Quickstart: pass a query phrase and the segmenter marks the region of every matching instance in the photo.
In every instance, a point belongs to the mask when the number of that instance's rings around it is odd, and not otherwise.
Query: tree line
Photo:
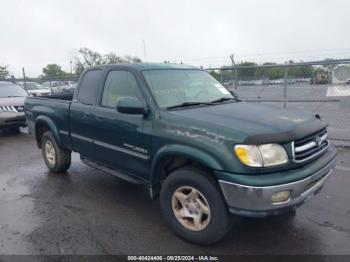
[[[75,55],[71,65],[71,72],[65,72],[59,64],[49,64],[42,69],[42,74],[40,77],[56,78],[63,77],[67,77],[75,75],[80,75],[84,69],[93,66],[106,64],[127,63],[141,63],[142,61],[139,57],[130,55],[120,56],[113,52],[105,54],[86,48],[80,48]],[[245,61],[237,64],[238,68],[233,72],[230,70],[214,70],[210,72],[212,76],[219,80],[232,79],[234,76],[241,80],[268,79],[272,80],[284,78],[286,73],[286,69],[273,62],[267,62],[262,64],[262,66],[254,62]],[[328,74],[334,67],[334,65],[324,66],[301,65],[288,67],[287,72],[288,78],[311,78],[315,76],[315,74]],[[9,78],[10,74],[8,69],[8,65],[2,66],[0,64],[0,79]],[[288,64],[293,64],[295,61],[289,61]],[[224,69],[228,67],[224,66],[221,68]],[[164,61],[165,63],[169,63],[169,61]],[[325,59],[325,61],[329,60],[333,59]]]
[[[75,75],[80,75],[83,71],[86,68],[94,66],[106,64],[127,63],[141,63],[142,61],[139,57],[130,55],[120,56],[113,52],[110,52],[106,54],[102,54],[99,52],[92,50],[88,48],[80,48],[75,55],[71,65],[71,72],[64,71],[60,65],[52,63],[47,65],[46,67],[42,68],[42,74],[38,77],[47,77],[52,78],[67,77]],[[10,77],[10,73],[8,69],[8,65],[0,66],[0,79],[5,79]]]
[[[237,64],[237,69],[232,72],[232,70],[225,70],[225,66],[222,67],[223,70],[219,70],[211,71],[211,73],[215,78],[220,79],[232,79],[234,76],[241,80],[267,79],[273,80],[278,79],[283,79],[286,73],[289,78],[311,78],[317,73],[325,73],[329,72],[329,68],[326,66],[321,67],[317,67],[310,65],[291,66],[287,68],[283,67],[276,63],[272,62],[267,62],[260,65],[254,62],[245,61]],[[293,61],[289,61],[288,64],[293,64]]]
[[[8,69],[8,65],[2,66],[0,64],[0,79],[4,79],[8,77],[10,73]]]

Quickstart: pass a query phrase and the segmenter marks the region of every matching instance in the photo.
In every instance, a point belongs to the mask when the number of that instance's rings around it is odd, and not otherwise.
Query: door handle
[[[105,119],[101,116],[97,116],[99,115],[95,116],[97,120],[103,120]]]

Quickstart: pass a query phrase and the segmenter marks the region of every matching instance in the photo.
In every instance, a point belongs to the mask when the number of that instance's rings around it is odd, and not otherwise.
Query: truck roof
[[[123,64],[113,64],[103,65],[92,67],[93,68],[130,68],[138,70],[149,70],[176,69],[200,69],[198,68],[193,66],[181,64],[161,63],[127,63]]]

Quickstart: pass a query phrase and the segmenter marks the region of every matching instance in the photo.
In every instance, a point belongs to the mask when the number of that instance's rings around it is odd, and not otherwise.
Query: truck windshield
[[[0,97],[23,97],[28,95],[26,91],[19,86],[14,84],[9,83],[5,83],[5,84],[0,83]]]
[[[220,100],[222,98],[233,98],[226,88],[221,85],[218,81],[205,71],[199,70],[193,70],[171,69],[169,70],[155,70],[143,71],[143,74],[158,104],[162,108],[166,108],[175,106],[181,104],[191,103],[195,106],[195,103],[209,103],[216,100]]]

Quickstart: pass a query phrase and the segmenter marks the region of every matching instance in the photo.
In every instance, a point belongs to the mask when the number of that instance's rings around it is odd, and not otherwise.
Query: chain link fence
[[[304,113],[318,114],[323,119],[329,123],[329,136],[335,145],[346,146],[350,146],[350,60],[329,60],[304,63],[294,63],[282,64],[266,63],[259,66],[242,64],[231,67],[212,68],[207,70],[228,89],[232,92],[236,93],[241,100],[257,103],[269,104],[277,108],[276,110],[290,109]]]
[[[267,63],[258,66],[245,63],[230,67],[211,68],[206,69],[229,90],[236,93],[240,100],[256,103],[268,104],[274,106],[277,110],[290,109],[304,113],[319,114],[323,120],[329,123],[329,136],[335,145],[344,146],[350,146],[350,59],[345,60],[332,60],[301,63],[289,63],[283,64]],[[38,90],[43,87],[47,90],[47,94],[73,94],[79,75],[68,75],[68,76],[13,79],[10,80],[21,85],[32,95],[40,95]]]
[[[73,75],[50,77],[28,78],[29,77],[21,78],[15,78],[7,79],[7,81],[11,81],[23,87],[29,94],[34,95],[44,95],[67,94],[73,94],[75,89],[77,80],[78,80],[80,75],[75,75]]]

